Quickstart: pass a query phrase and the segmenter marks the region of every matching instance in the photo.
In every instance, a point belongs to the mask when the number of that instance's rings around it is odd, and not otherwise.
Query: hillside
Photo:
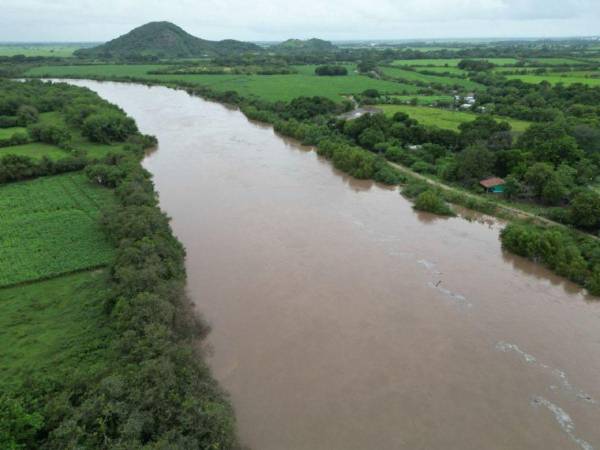
[[[211,41],[198,38],[188,33],[179,27],[169,22],[151,22],[135,29],[126,34],[99,46],[91,48],[78,50],[75,55],[79,57],[93,57],[106,58],[140,56],[175,57],[179,58],[224,55],[236,53],[254,52],[263,51],[260,47],[254,44],[233,40]]]
[[[314,52],[331,52],[337,50],[337,47],[333,44],[331,42],[315,38],[306,40],[294,39],[290,39],[271,47],[270,50],[278,51],[307,52],[305,53]]]

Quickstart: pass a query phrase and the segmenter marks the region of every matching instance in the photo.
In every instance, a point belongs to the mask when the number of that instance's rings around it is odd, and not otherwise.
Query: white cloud
[[[136,26],[152,20],[167,20],[175,22],[194,34],[202,37],[216,39],[229,37],[241,39],[280,39],[292,36],[305,37],[316,35],[326,38],[348,39],[369,38],[424,38],[457,37],[582,35],[597,34],[600,20],[600,1],[596,0],[319,0],[290,1],[286,0],[175,0],[93,0],[2,0],[2,14],[0,18],[0,40],[18,41],[43,40],[107,40]]]

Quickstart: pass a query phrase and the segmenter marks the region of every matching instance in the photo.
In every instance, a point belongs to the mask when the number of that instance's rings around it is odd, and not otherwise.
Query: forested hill
[[[75,52],[76,56],[83,57],[111,58],[120,57],[128,58],[137,56],[144,57],[152,56],[168,58],[178,58],[227,55],[238,53],[255,52],[263,51],[260,47],[254,44],[233,40],[211,41],[198,38],[188,33],[176,25],[168,22],[151,22],[135,29],[126,34],[99,46],[86,49],[81,49]]]
[[[287,40],[279,44],[272,46],[270,50],[278,51],[295,52],[331,52],[337,50],[337,47],[329,41],[314,38],[309,40],[291,39]]]

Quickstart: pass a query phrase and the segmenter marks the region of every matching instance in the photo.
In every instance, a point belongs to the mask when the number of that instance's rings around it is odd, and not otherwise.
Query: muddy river
[[[89,87],[133,116],[143,132],[158,136],[160,147],[143,162],[154,175],[162,207],[173,219],[173,229],[186,248],[190,296],[214,328],[209,338],[212,371],[230,394],[235,407],[242,441],[254,450],[477,449],[600,449],[600,307],[577,287],[520,258],[502,252],[499,240],[500,223],[489,219],[441,218],[416,213],[396,190],[346,177],[313,151],[277,136],[270,127],[250,122],[240,112],[168,88],[74,80],[77,85]]]

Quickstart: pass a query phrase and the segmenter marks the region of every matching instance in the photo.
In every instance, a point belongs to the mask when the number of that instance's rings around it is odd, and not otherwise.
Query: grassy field
[[[435,66],[414,66],[413,69],[418,72],[432,72],[442,74],[448,73],[454,75],[467,75],[467,72],[457,67]]]
[[[100,266],[109,262],[113,255],[114,249],[105,238],[97,223],[101,208],[110,205],[114,200],[112,191],[90,184],[83,174],[68,174],[5,185],[0,187],[0,246],[3,250],[0,254],[0,287],[47,278],[79,270]]]
[[[461,123],[473,121],[477,116],[476,114],[467,112],[453,111],[435,108],[421,106],[399,105],[379,105],[378,107],[382,109],[386,115],[391,116],[399,111],[407,113],[412,118],[416,119],[419,123],[429,126],[436,126],[443,129],[458,130]],[[528,122],[502,117],[494,117],[500,121],[505,121],[510,123],[514,131],[519,132],[525,131],[530,124]]]
[[[158,81],[182,81],[208,87],[221,92],[233,90],[244,96],[252,96],[271,101],[288,101],[300,96],[324,96],[340,102],[343,95],[359,93],[367,89],[376,89],[383,93],[396,94],[405,94],[416,93],[418,88],[412,85],[374,79],[352,73],[348,76],[332,77],[320,77],[311,73],[311,66],[307,66],[304,73],[289,75],[149,75],[148,71],[157,70],[166,66],[148,65],[91,65],[87,66],[44,66],[28,70],[27,75],[56,77],[67,76],[79,76],[134,77],[147,80]]]
[[[453,59],[423,59],[401,60],[397,60],[393,61],[392,65],[399,66],[411,66],[415,67],[420,66],[433,66],[442,67],[446,66],[451,67],[457,67],[462,59],[460,58],[455,58]],[[497,65],[512,65],[519,61],[514,58],[467,58],[476,60],[485,59],[490,62]]]
[[[600,78],[592,78],[580,75],[578,76],[571,73],[566,73],[564,74],[555,74],[533,75],[529,74],[525,75],[505,75],[509,79],[519,79],[524,82],[537,84],[543,81],[547,81],[552,84],[562,83],[568,85],[579,83],[591,86],[600,86]]]
[[[5,147],[0,148],[0,157],[6,155],[10,154],[30,157],[36,159],[40,159],[45,156],[53,160],[61,159],[69,155],[68,152],[58,147],[53,145],[36,142],[36,143]]]
[[[27,132],[26,128],[18,127],[11,127],[9,128],[0,128],[0,139],[7,139],[11,138],[14,134],[19,133],[25,133]]]
[[[452,102],[454,100],[452,96],[444,95],[434,95],[430,96],[418,95],[412,96],[395,96],[392,98],[405,102],[409,102],[416,98],[419,105],[429,106],[434,104],[440,101]]]
[[[25,382],[29,377],[42,378],[48,376],[58,379],[74,375],[79,371],[99,372],[105,364],[108,342],[108,329],[103,311],[104,272],[100,270],[65,276],[55,279],[23,286],[0,289],[0,381],[0,392],[7,392]]]
[[[382,67],[381,69],[386,76],[404,80],[421,82],[431,84],[437,84],[452,87],[458,86],[463,89],[471,90],[475,90],[484,86],[467,79],[457,78],[445,76],[439,76],[427,75],[416,72],[394,67]]]
[[[82,44],[68,44],[0,44],[0,56],[9,56],[22,55],[30,57],[36,56],[51,57],[68,57],[72,56],[74,51],[82,47]]]

